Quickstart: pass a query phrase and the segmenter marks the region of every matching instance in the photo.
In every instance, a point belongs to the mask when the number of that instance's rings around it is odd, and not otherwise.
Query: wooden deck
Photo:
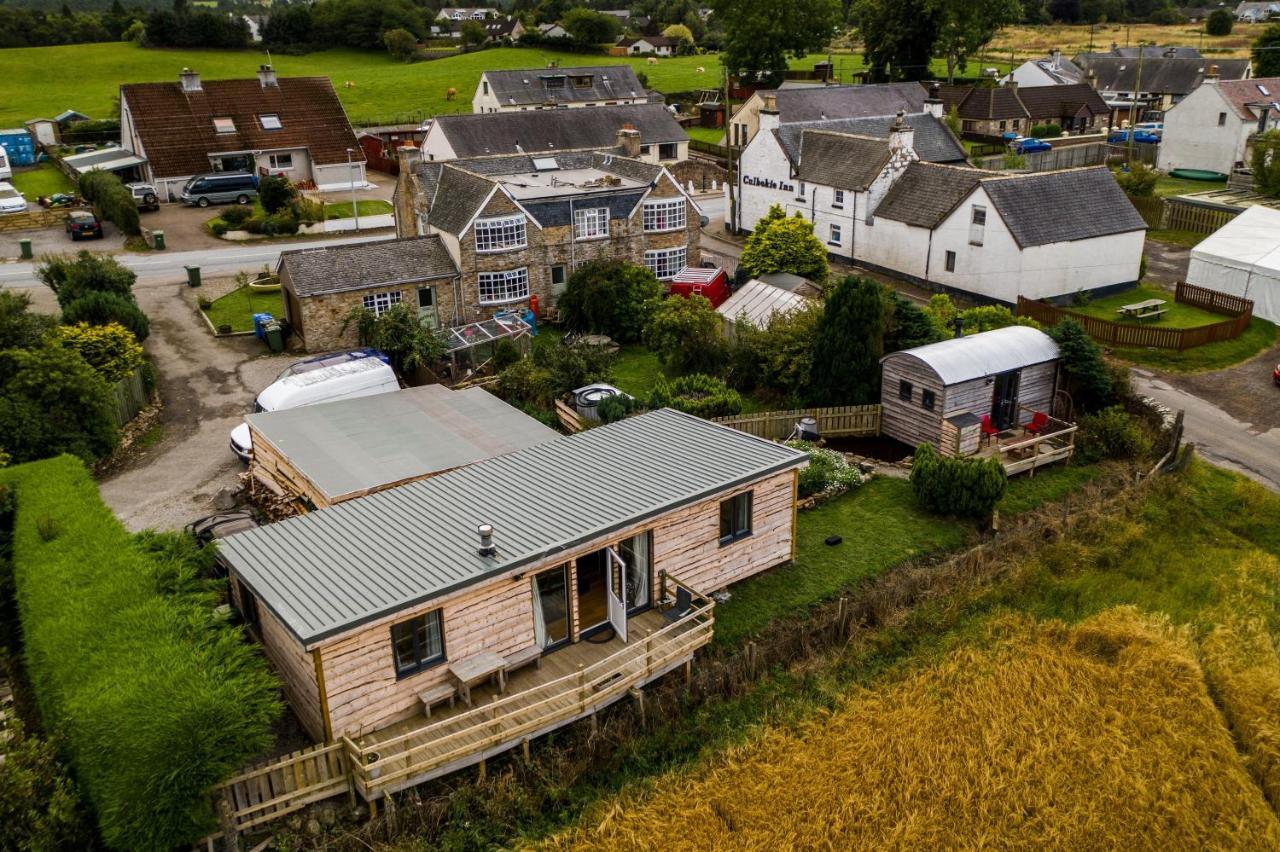
[[[540,669],[529,666],[511,675],[504,695],[489,685],[472,689],[473,706],[437,707],[429,718],[419,716],[354,740],[343,737],[355,789],[368,801],[480,762],[591,714],[692,659],[695,650],[712,640],[714,602],[695,592],[696,609],[679,621],[669,624],[660,612],[651,609],[628,620],[629,641],[625,644],[615,636],[604,642],[580,641],[544,656]],[[668,578],[671,594],[677,584]]]
[[[1036,469],[1069,459],[1074,451],[1074,436],[1078,426],[1050,417],[1048,431],[1040,435],[1031,434],[1021,424],[982,443],[977,457],[998,457],[1009,476],[1028,471],[1033,475]]]

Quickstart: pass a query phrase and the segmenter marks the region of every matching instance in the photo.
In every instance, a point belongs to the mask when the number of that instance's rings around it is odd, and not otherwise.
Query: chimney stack
[[[906,150],[912,150],[914,146],[914,129],[904,121],[904,112],[899,110],[892,125],[889,140],[889,147],[891,152]]]
[[[1051,51],[1051,68],[1055,70],[1059,70],[1061,66],[1061,50],[1056,48]]]
[[[616,133],[616,146],[627,158],[639,158],[641,153],[641,134],[631,123],[625,123]]]
[[[491,557],[496,555],[497,549],[493,542],[493,527],[489,524],[481,524],[476,528],[480,538],[480,545],[478,549],[478,555],[485,557]]]
[[[262,88],[278,88],[278,81],[273,66],[269,64],[262,64],[259,68],[257,75]]]
[[[776,94],[772,93],[762,95],[763,105],[759,112],[758,121],[759,131],[771,131],[778,128],[780,121],[776,101]]]
[[[410,144],[405,144],[397,149],[397,159],[400,173],[407,175],[413,171],[421,157],[421,153],[419,149]]]
[[[936,81],[930,81],[928,85],[928,96],[924,101],[925,111],[936,118],[941,119],[944,117],[944,105],[940,95],[940,83]]]
[[[1004,86],[1010,91],[1016,93],[1018,89],[1018,84],[1016,80],[1010,77]]]
[[[1217,82],[1219,75],[1219,66],[1216,64],[1210,64],[1207,69],[1204,78],[1204,82]]]
[[[199,74],[188,67],[184,67],[180,74],[180,81],[182,92],[197,92],[202,91],[202,88]]]

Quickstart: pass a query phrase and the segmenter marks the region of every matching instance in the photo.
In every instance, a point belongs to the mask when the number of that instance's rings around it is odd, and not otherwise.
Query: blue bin
[[[528,324],[531,328],[533,336],[536,336],[538,332],[536,316],[532,310],[526,307],[521,310],[521,319]]]
[[[273,321],[273,316],[269,313],[255,313],[253,317],[254,333],[256,338],[260,340],[265,340],[265,326]]]

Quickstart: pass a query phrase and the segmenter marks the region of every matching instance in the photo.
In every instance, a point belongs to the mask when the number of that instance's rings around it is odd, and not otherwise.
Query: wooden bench
[[[542,648],[537,645],[531,645],[505,656],[506,670],[509,673],[531,664],[540,670],[542,655]]]
[[[448,684],[442,684],[419,693],[418,697],[422,703],[425,716],[430,719],[432,707],[446,700],[452,709],[456,693],[456,688]]]

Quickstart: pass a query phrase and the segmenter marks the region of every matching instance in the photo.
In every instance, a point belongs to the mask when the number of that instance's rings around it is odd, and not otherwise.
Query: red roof
[[[1223,80],[1216,83],[1217,88],[1239,116],[1248,121],[1255,121],[1259,115],[1245,104],[1258,104],[1265,103],[1274,105],[1280,102],[1280,77],[1269,77],[1235,81]]]
[[[353,160],[363,162],[364,158],[343,108],[329,79],[324,77],[278,78],[278,85],[263,86],[258,79],[204,81],[199,91],[183,91],[180,82],[121,85],[122,107],[127,105],[143,150],[138,153],[148,158],[156,178],[188,176],[208,171],[210,153],[307,148],[314,164],[346,163],[348,147],[354,149]],[[233,132],[218,133],[213,119],[230,118],[234,124]],[[280,129],[265,129],[261,116],[277,115]]]

